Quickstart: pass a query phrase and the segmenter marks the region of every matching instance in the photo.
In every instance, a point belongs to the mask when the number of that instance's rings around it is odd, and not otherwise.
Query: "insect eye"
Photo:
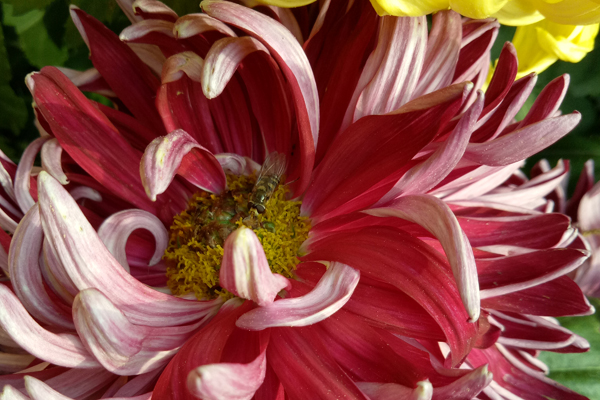
[[[264,213],[266,209],[264,208],[266,207],[260,204],[257,204],[256,207],[257,212],[261,214],[263,214]]]

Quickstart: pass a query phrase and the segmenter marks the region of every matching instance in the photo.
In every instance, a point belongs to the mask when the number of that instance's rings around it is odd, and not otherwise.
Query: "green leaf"
[[[2,0],[2,2],[8,5],[11,5],[13,10],[14,15],[19,15],[27,13],[30,11],[38,9],[42,9],[46,8],[50,4],[51,4],[53,0]]]
[[[67,49],[59,48],[50,38],[44,24],[43,19],[45,11],[41,10],[33,10],[19,16],[14,16],[12,5],[3,4],[4,24],[14,27],[19,37],[19,43],[29,62],[34,66],[40,68],[47,65],[62,65],[68,57],[68,53]]]
[[[550,367],[550,378],[588,397],[592,400],[600,400],[600,319],[598,314],[584,317],[576,317],[560,318],[561,325],[577,334],[584,337],[590,342],[591,349],[588,353],[572,354],[564,354],[548,352],[544,352],[540,355],[540,359]],[[600,306],[600,300],[596,299],[589,299],[596,309]]]
[[[14,134],[18,134],[21,129],[25,126],[28,116],[26,105],[24,100],[16,95],[7,82],[0,85],[0,110],[2,110],[2,118],[0,118],[0,128],[6,128],[11,130]]]
[[[11,74],[10,66],[6,49],[4,43],[4,38],[2,29],[0,29],[0,110],[2,110],[2,118],[0,118],[0,128],[6,128],[11,130],[14,134],[18,134],[20,130],[24,127],[28,116],[25,102],[22,98],[18,97],[10,86]]]

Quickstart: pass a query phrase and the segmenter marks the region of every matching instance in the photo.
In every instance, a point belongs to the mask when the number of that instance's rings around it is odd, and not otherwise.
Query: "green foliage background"
[[[24,81],[26,75],[47,65],[63,66],[81,70],[92,67],[88,55],[88,50],[69,17],[69,4],[76,5],[100,20],[115,32],[119,32],[130,23],[113,0],[74,0],[70,3],[66,0],[0,0],[0,132],[0,148],[11,158],[16,161],[28,143],[39,135],[33,124],[32,99]],[[540,76],[533,93],[520,114],[522,118],[546,83],[565,72],[571,75],[571,85],[561,108],[564,114],[578,109],[583,115],[583,120],[573,132],[557,143],[528,161],[528,168],[541,158],[548,158],[553,165],[560,158],[571,159],[572,172],[571,187],[587,159],[600,160],[600,49],[593,52],[578,64],[558,62]],[[560,319],[563,325],[588,339],[592,346],[592,351],[585,354],[572,354],[544,353],[539,357],[551,367],[550,377],[595,400],[600,400],[600,320],[596,314],[592,316]],[[162,0],[181,15],[186,13],[199,12],[199,0]],[[503,43],[511,39],[515,28],[502,27],[492,55],[498,55]],[[600,176],[600,162],[596,162],[596,176]],[[600,307],[600,302],[592,300],[596,308]]]

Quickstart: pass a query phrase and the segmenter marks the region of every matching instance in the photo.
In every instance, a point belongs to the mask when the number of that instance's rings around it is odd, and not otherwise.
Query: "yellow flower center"
[[[212,299],[221,296],[229,298],[234,296],[219,285],[219,272],[223,255],[223,245],[228,235],[243,224],[255,232],[262,245],[272,272],[291,278],[298,262],[297,251],[308,235],[310,224],[309,218],[300,216],[300,201],[291,201],[286,199],[288,191],[287,185],[279,185],[266,205],[264,214],[258,214],[248,208],[248,199],[257,177],[227,175],[228,189],[221,196],[202,191],[193,195],[186,210],[174,217],[170,230],[169,244],[163,257],[167,264],[167,285],[176,296],[192,293],[200,300]]]

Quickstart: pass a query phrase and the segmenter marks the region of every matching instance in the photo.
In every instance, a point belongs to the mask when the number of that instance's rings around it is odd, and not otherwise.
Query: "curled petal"
[[[62,170],[61,161],[62,148],[57,139],[53,138],[43,144],[41,152],[41,156],[42,168],[62,184],[65,185],[69,183],[67,176]]]
[[[178,19],[175,24],[173,30],[176,37],[180,39],[188,38],[209,31],[216,31],[228,36],[235,37],[237,36],[234,31],[222,22],[206,14],[187,14]]]
[[[86,186],[79,186],[68,191],[72,198],[76,201],[82,199],[87,199],[98,202],[102,201],[102,197],[100,193],[96,190]]]
[[[190,51],[186,51],[175,54],[167,59],[163,67],[161,77],[161,81],[163,84],[179,80],[184,74],[194,81],[201,82],[202,76],[202,69],[205,61],[195,53]]]
[[[237,154],[231,153],[223,153],[215,155],[215,157],[219,162],[224,171],[231,174],[238,175],[249,175],[253,173],[257,175],[261,168],[261,166],[250,158],[241,156]]]
[[[144,18],[153,19],[162,19],[167,20],[173,22],[178,18],[178,14],[169,7],[161,2],[157,0],[135,0],[132,5],[132,8],[136,15],[140,15]]]
[[[150,326],[175,326],[200,319],[211,313],[214,308],[220,306],[222,300],[203,302],[186,300],[158,292],[141,283],[126,272],[106,248],[75,202],[60,184],[43,170],[38,177],[38,188],[40,195],[40,207],[43,228],[50,243],[55,250],[64,270],[78,289],[96,288],[109,298],[127,317],[132,323]]]
[[[394,216],[414,222],[422,226],[436,236],[442,245],[450,263],[463,303],[472,322],[478,320],[480,311],[479,298],[479,287],[477,277],[477,271],[472,249],[466,236],[462,230],[456,218],[448,206],[440,200],[432,196],[424,195],[413,195],[397,198],[390,207],[366,210],[365,213],[379,217]]]
[[[80,292],[75,299],[73,306],[73,314],[78,333],[90,351],[107,370],[120,375],[135,375],[148,372],[161,367],[175,354],[176,350],[166,348],[162,351],[149,351],[145,349],[151,339],[148,334],[149,330],[145,327],[131,324],[124,314],[97,289],[87,289]]]
[[[188,388],[193,395],[206,400],[248,400],[252,399],[255,393],[264,381],[267,368],[266,352],[264,350],[257,358],[250,363],[246,364],[226,363],[210,364],[201,366],[191,371],[187,378],[187,384]]]
[[[70,313],[59,306],[50,298],[45,288],[39,266],[39,256],[42,249],[43,234],[39,212],[39,208],[35,206],[25,215],[14,234],[11,244],[8,261],[11,280],[15,293],[20,299],[23,305],[34,317],[45,324],[58,326],[69,329],[74,328]]]
[[[220,165],[211,152],[201,146],[185,131],[178,129],[166,136],[157,138],[147,147],[140,164],[140,172],[145,190],[149,198],[155,202],[157,195],[164,192],[177,174],[184,176],[189,182],[202,189],[214,193],[219,193],[224,190],[226,183],[225,175]]]
[[[202,86],[203,92],[208,99],[214,98],[220,95],[244,58],[253,52],[260,51],[268,52],[267,48],[259,41],[251,37],[244,37],[240,38],[223,38],[214,43],[210,49],[205,59],[202,74]]]
[[[112,215],[104,221],[98,230],[98,235],[111,253],[128,272],[130,270],[125,249],[128,237],[137,229],[146,229],[154,236],[156,243],[154,254],[150,260],[149,265],[154,265],[159,262],[168,244],[168,232],[160,220],[152,214],[141,210],[125,210]]]
[[[394,383],[379,383],[357,382],[357,385],[361,391],[367,395],[372,400],[395,400],[399,399],[408,400],[431,400],[433,392],[433,387],[429,381],[426,380],[418,382],[416,388],[410,388]]]
[[[34,321],[24,308],[16,296],[5,285],[0,285],[0,325],[20,347],[36,357],[54,364],[70,368],[93,368],[99,366],[98,362],[86,351],[78,336],[70,334],[55,334],[44,329]]]
[[[309,183],[315,158],[315,150],[318,139],[319,125],[319,99],[317,87],[312,69],[305,53],[292,33],[279,23],[260,13],[245,7],[230,2],[206,0],[201,3],[202,10],[209,15],[229,24],[234,25],[260,40],[269,50],[273,57],[278,61],[291,89],[296,110],[296,119],[299,133],[300,163],[299,179],[294,185],[293,192],[297,196],[304,192]]]
[[[228,236],[224,245],[224,254],[220,271],[220,285],[239,297],[255,301],[260,306],[266,306],[272,303],[278,292],[285,288],[292,289],[288,279],[278,274],[272,274],[265,253],[257,236],[251,229],[240,227]]]
[[[17,168],[14,185],[16,185],[14,189],[16,200],[22,212],[25,213],[36,203],[30,193],[30,175],[36,155],[42,147],[44,143],[48,141],[51,137],[43,137],[35,140],[28,145],[22,156]]]
[[[237,320],[236,325],[242,329],[257,330],[280,326],[302,326],[311,325],[327,318],[339,310],[350,298],[359,281],[360,273],[356,270],[342,263],[333,262],[312,291],[302,297],[279,300],[268,306],[255,309],[243,315]]]

